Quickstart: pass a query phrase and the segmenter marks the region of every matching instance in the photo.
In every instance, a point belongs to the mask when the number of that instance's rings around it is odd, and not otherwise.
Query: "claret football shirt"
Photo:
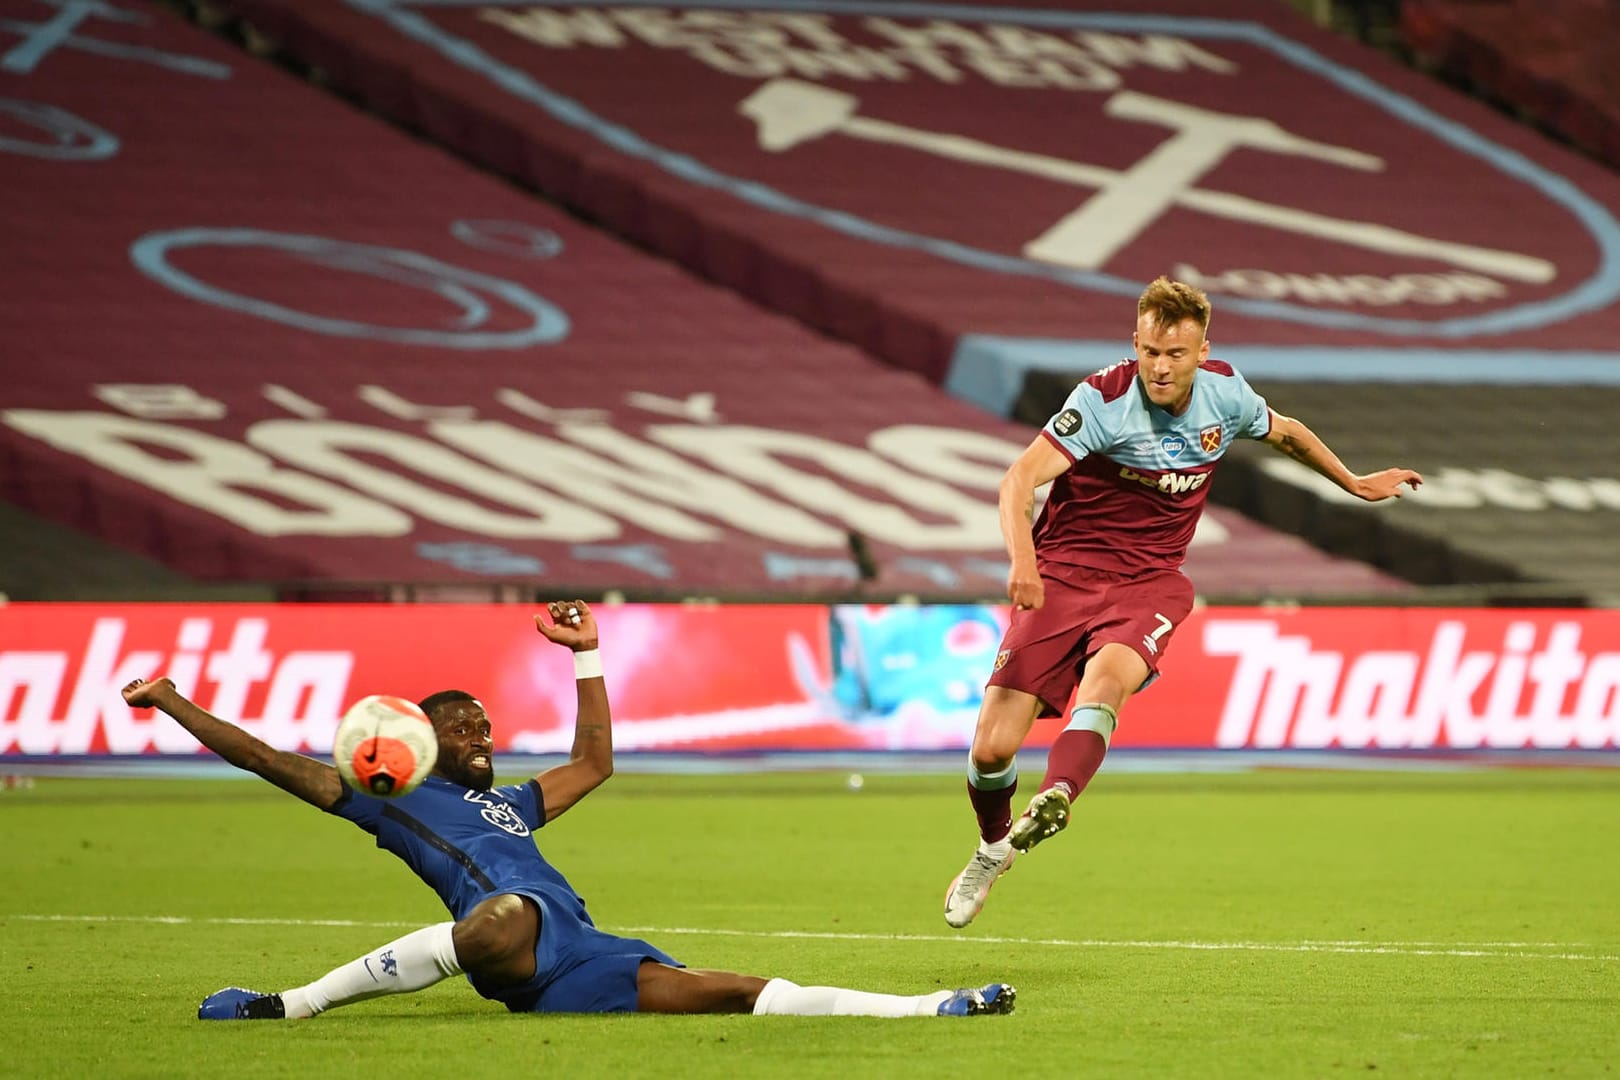
[[[1074,388],[1060,411],[1043,427],[1043,436],[1072,461],[1070,468],[1056,478],[1033,530],[1039,564],[1088,568],[1123,574],[1180,568],[1207,497],[1213,471],[1235,438],[1261,439],[1270,432],[1270,413],[1266,403],[1228,363],[1206,360],[1195,376],[1188,408],[1178,417],[1150,402],[1138,378],[1135,360],[1127,360],[1089,376]]]

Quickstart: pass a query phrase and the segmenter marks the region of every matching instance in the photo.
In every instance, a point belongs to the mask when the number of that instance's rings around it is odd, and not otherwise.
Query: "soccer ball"
[[[333,752],[336,767],[349,787],[378,797],[398,797],[410,793],[424,781],[434,767],[439,749],[433,724],[413,701],[390,695],[370,695],[359,700],[346,711],[337,728]]]

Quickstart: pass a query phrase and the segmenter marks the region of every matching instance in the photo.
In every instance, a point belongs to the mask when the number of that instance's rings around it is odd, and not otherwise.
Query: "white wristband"
[[[603,676],[603,672],[599,648],[573,652],[574,667],[576,680],[599,678]]]

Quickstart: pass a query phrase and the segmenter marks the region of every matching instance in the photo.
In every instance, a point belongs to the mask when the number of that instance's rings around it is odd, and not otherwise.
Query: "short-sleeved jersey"
[[[400,857],[435,892],[458,921],[486,897],[506,892],[538,894],[592,926],[581,899],[562,875],[541,856],[532,834],[545,823],[543,796],[536,781],[478,792],[433,774],[418,789],[400,798],[380,799],[345,788],[344,796],[329,810],[375,835],[377,846]]]
[[[1270,431],[1270,413],[1266,403],[1228,363],[1206,360],[1195,376],[1188,408],[1178,417],[1150,402],[1138,378],[1135,361],[1127,360],[1091,375],[1074,388],[1062,409],[1044,426],[1042,435],[1071,461],[1070,469],[1057,477],[1033,530],[1038,562],[1051,573],[1075,566],[1129,575],[1151,569],[1176,569],[1183,563],[1207,496],[1213,472],[1234,438],[1263,439]]]

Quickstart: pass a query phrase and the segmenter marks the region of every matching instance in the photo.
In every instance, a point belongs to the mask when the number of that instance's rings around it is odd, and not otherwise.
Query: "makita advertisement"
[[[146,605],[16,604],[0,607],[0,755],[184,754],[201,752],[194,740],[166,717],[129,711],[117,690],[133,678],[167,674],[200,705],[280,747],[325,754],[343,708],[366,693],[390,693],[417,699],[453,687],[478,695],[492,715],[499,750],[534,753],[565,752],[571,740],[575,695],[569,655],[536,634],[528,608],[512,605]],[[1205,608],[1175,630],[1157,683],[1128,703],[1114,743],[1118,747],[1292,749],[1599,749],[1620,747],[1620,612],[1543,610]],[[1008,616],[1004,607],[819,605],[703,606],[629,604],[596,608],[620,751],[916,750],[966,747]],[[1047,746],[1064,721],[1039,722],[1028,745]]]

